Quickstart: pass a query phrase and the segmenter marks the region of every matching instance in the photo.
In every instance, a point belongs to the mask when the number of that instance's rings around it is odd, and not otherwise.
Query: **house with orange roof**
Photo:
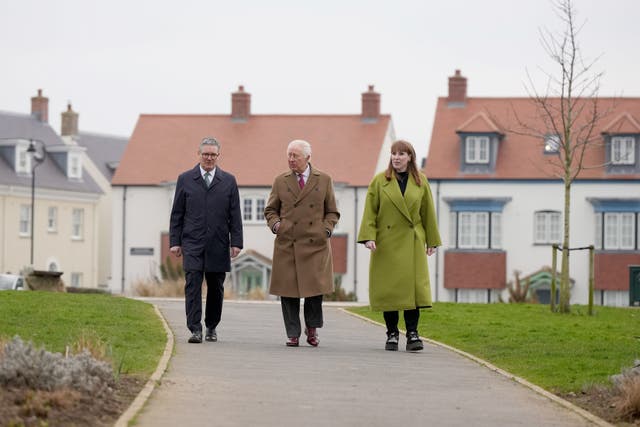
[[[438,98],[425,172],[432,186],[444,247],[437,256],[432,286],[436,301],[494,302],[507,297],[506,286],[514,277],[514,271],[520,271],[525,276],[552,265],[552,243],[562,243],[563,224],[564,184],[553,164],[558,157],[558,135],[546,127],[544,119],[530,98],[477,98],[467,96],[467,79],[457,69],[455,75],[449,77],[448,96]],[[640,283],[630,284],[630,265],[640,265],[640,149],[640,98],[598,98],[598,109],[607,114],[598,124],[583,159],[584,166],[571,186],[571,248],[595,246],[595,302],[602,305],[621,306],[640,304]],[[572,303],[586,304],[589,296],[589,251],[571,251]],[[549,286],[536,288],[538,299],[549,302]],[[538,132],[519,132],[523,125]],[[577,99],[581,106],[594,99]],[[549,98],[548,102],[557,104],[559,99]]]
[[[141,114],[112,181],[113,193],[113,241],[111,290],[132,295],[136,283],[160,276],[160,265],[170,257],[168,240],[169,216],[178,175],[198,163],[197,150],[202,137],[213,136],[221,143],[221,155],[218,162],[219,167],[235,175],[239,186],[243,216],[244,250],[233,262],[227,285],[240,295],[247,294],[257,287],[267,295],[274,236],[265,224],[263,211],[274,177],[287,169],[286,148],[292,139],[304,139],[312,144],[311,164],[332,176],[341,217],[331,239],[336,277],[345,291],[354,292],[361,301],[368,301],[368,251],[355,243],[368,185],[372,177],[388,165],[390,146],[395,137],[391,116],[380,113],[380,94],[371,86],[362,95],[362,110],[360,114],[252,114],[251,109],[251,95],[241,86],[231,95],[231,114],[172,115],[168,114]]]

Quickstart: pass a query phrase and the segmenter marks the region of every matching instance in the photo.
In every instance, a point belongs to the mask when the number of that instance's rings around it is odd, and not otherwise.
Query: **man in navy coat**
[[[230,258],[237,257],[243,246],[243,233],[238,189],[235,177],[215,166],[220,154],[220,144],[213,138],[204,138],[200,144],[198,152],[200,162],[194,168],[183,173],[178,177],[170,220],[170,251],[178,257],[182,256],[186,282],[185,287],[185,299],[187,326],[193,335],[188,339],[188,343],[202,343],[202,279],[206,277],[207,293],[205,313],[206,341],[217,341],[216,328],[220,322],[224,295],[224,283],[226,272],[230,271]]]

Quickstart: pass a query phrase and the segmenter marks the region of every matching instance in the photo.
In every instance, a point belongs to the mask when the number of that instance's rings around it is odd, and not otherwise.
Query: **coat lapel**
[[[405,198],[403,197],[396,179],[392,179],[387,182],[385,178],[383,185],[383,190],[392,202],[397,209],[410,221],[412,221],[409,212]],[[408,191],[409,184],[407,188]],[[406,195],[406,189],[405,192]]]
[[[417,186],[413,177],[410,173],[409,173],[407,186],[405,190],[404,200],[408,210],[408,212],[411,212],[413,206],[421,201],[421,192],[419,186]]]

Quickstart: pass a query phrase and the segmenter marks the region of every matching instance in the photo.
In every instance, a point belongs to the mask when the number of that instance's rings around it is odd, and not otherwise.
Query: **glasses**
[[[215,158],[219,157],[219,153],[201,153],[201,156],[204,158],[213,159],[217,159]]]

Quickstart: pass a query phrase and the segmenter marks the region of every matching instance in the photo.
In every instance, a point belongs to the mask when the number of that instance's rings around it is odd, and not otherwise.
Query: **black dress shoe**
[[[194,332],[190,338],[188,339],[188,343],[202,343],[202,332],[200,331],[196,331],[198,332]]]
[[[217,340],[217,334],[215,328],[206,328],[206,331],[205,340],[211,342],[216,342]]]

